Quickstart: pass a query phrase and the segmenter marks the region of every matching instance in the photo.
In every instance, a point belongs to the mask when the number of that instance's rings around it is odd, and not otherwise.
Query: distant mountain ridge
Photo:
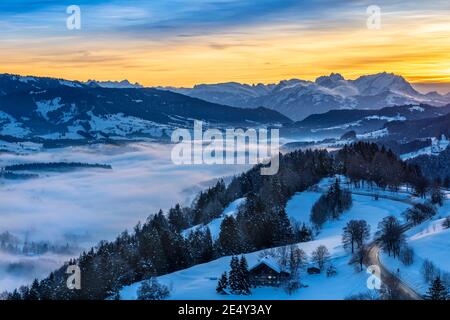
[[[377,110],[365,110],[361,109],[349,110],[332,110],[322,114],[317,114],[311,115],[301,121],[298,121],[286,126],[285,132],[321,137],[333,137],[352,130],[359,134],[382,129],[388,124],[392,122],[396,122],[401,123],[407,121],[436,118],[450,113],[450,104],[442,107],[436,107],[423,104],[418,105],[410,105],[387,107]]]
[[[421,139],[433,137],[440,137],[443,135],[450,137],[450,112],[449,114],[433,118],[429,118],[402,122],[398,122],[386,123],[385,128],[389,134],[389,137],[392,139],[405,141],[415,139]]]
[[[131,83],[127,80],[117,81],[104,81],[88,80],[86,83],[87,85],[95,87],[112,88],[120,89],[133,88],[143,88],[145,87],[138,83]]]
[[[389,106],[423,103],[436,106],[441,106],[450,103],[450,94],[442,95],[436,93],[422,94],[417,91],[402,76],[384,72],[376,74],[362,76],[354,80],[347,80],[341,75],[337,73],[319,77],[314,81],[295,79],[281,81],[277,84],[258,84],[254,85],[242,84],[234,82],[214,84],[205,84],[197,85],[192,88],[182,88],[166,87],[165,89],[184,94],[212,102],[218,102],[237,107],[252,108],[263,106],[278,111],[294,120],[301,120],[312,114],[324,113],[330,110],[341,109],[378,109]]]
[[[205,125],[224,126],[240,126],[276,125],[292,121],[275,111],[263,108],[253,109],[242,109],[208,102],[173,92],[147,88],[107,88],[89,83],[50,78],[31,77],[3,74],[0,78],[0,134],[16,137],[42,137],[48,139],[92,139],[116,137],[146,136],[160,138],[170,133],[176,127],[192,127],[194,119],[205,121]]]

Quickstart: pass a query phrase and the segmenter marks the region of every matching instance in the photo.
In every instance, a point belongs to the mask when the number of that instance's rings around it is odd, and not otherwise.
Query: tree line
[[[112,169],[111,165],[94,163],[95,164],[76,162],[49,162],[47,163],[35,163],[17,164],[5,166],[4,169],[6,171],[16,171],[33,170],[66,169],[89,168]]]
[[[357,142],[357,143],[345,146],[337,152],[335,159],[337,170],[347,177],[356,187],[360,186],[366,182],[373,184],[380,188],[387,188],[396,192],[401,185],[407,185],[411,187],[421,196],[425,195],[428,186],[428,182],[426,178],[422,176],[420,168],[416,165],[406,163],[402,161],[390,150],[373,143],[363,142]]]
[[[257,165],[248,171],[237,176],[227,185],[222,181],[199,194],[190,206],[176,205],[165,213],[161,211],[149,217],[146,222],[137,224],[131,233],[125,231],[113,241],[104,241],[84,252],[78,258],[73,259],[41,281],[34,281],[31,286],[22,287],[9,294],[10,299],[103,299],[116,295],[120,288],[135,282],[187,268],[195,264],[207,262],[224,255],[238,255],[246,252],[310,240],[313,234],[305,225],[299,226],[289,220],[285,211],[286,202],[297,192],[303,191],[317,183],[322,179],[337,174],[346,174],[355,182],[362,180],[368,180],[381,186],[394,187],[405,183],[417,188],[415,184],[421,177],[420,170],[393,157],[391,152],[372,144],[356,143],[343,149],[334,155],[324,150],[316,150],[296,151],[280,156],[280,170],[275,176],[260,176],[261,165]],[[181,233],[188,228],[201,224],[205,224],[222,215],[223,209],[233,201],[240,198],[247,198],[235,217],[224,217],[218,238],[214,241],[208,228],[198,228],[186,237]],[[81,290],[69,290],[66,285],[67,276],[66,271],[69,264],[77,264],[82,271]],[[395,173],[384,171],[380,174],[376,159],[391,162],[385,167],[392,167],[400,171]],[[340,211],[342,204],[338,204],[336,213]]]

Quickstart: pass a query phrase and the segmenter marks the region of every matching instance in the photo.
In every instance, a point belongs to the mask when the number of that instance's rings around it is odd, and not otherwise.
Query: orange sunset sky
[[[0,3],[0,72],[57,77],[80,80],[117,80],[126,79],[149,86],[190,86],[200,83],[235,81],[249,83],[268,83],[290,78],[313,79],[321,75],[338,72],[350,79],[366,74],[384,71],[400,74],[412,83],[427,83],[445,92],[450,91],[450,1],[377,1],[381,12],[381,29],[368,29],[366,23],[369,16],[366,10],[371,1],[312,1],[272,0],[252,1],[222,0],[214,1],[198,0],[186,1],[174,0],[136,1],[78,1],[81,12],[81,30],[67,30],[67,4],[63,1],[47,1],[44,5],[30,0],[8,1]]]

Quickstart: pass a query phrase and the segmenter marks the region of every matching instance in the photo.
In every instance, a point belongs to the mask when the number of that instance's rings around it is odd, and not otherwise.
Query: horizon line
[[[381,72],[367,73],[362,73],[357,76],[345,78],[341,72],[331,72],[328,74],[316,76],[314,79],[310,79],[298,77],[291,77],[274,81],[244,82],[232,80],[217,82],[200,82],[185,86],[178,86],[169,84],[145,85],[143,82],[132,80],[128,78],[111,78],[103,80],[92,78],[84,80],[80,78],[76,79],[68,77],[59,76],[14,73],[6,72],[0,72],[1,75],[7,75],[23,77],[49,78],[84,83],[91,81],[100,82],[116,82],[118,83],[126,81],[133,85],[135,84],[143,86],[145,88],[166,88],[191,89],[199,85],[211,85],[231,83],[235,83],[243,85],[255,86],[260,85],[275,85],[280,83],[283,81],[297,80],[308,81],[314,83],[317,78],[324,76],[330,76],[333,74],[339,74],[346,80],[353,81],[363,76],[375,75],[384,73],[402,77],[404,79],[417,91],[422,94],[425,94],[433,92],[437,92],[442,95],[450,94],[450,82],[441,82],[423,81],[417,82],[408,80],[406,76],[398,73],[385,71],[379,71]]]
[[[28,74],[9,72],[0,72],[0,75],[7,75],[25,77],[49,78],[86,83],[90,81],[103,82],[120,82],[127,81],[131,84],[138,84],[147,87],[165,87],[188,88],[193,88],[194,86],[203,84],[207,85],[231,83],[236,83],[253,86],[260,85],[268,85],[277,84],[283,81],[298,80],[313,82],[320,77],[325,77],[338,74],[342,76],[346,80],[353,81],[361,77],[366,76],[382,74],[384,73],[402,77],[410,84],[417,84],[424,85],[428,84],[433,85],[440,85],[438,84],[450,85],[450,81],[420,81],[408,80],[408,77],[399,73],[384,71],[378,71],[380,72],[368,73],[363,73],[353,77],[346,77],[340,72],[331,72],[328,74],[324,74],[317,76],[312,80],[311,77],[300,78],[302,77],[291,77],[281,78],[275,81],[267,81],[249,82],[233,80],[226,80],[218,82],[208,82],[208,81],[196,83],[190,86],[160,85],[149,85],[151,86],[144,85],[144,82],[140,81],[131,80],[127,77],[121,78],[110,78],[103,80],[92,78],[85,80],[82,78],[75,78],[60,76],[56,76],[36,74]]]

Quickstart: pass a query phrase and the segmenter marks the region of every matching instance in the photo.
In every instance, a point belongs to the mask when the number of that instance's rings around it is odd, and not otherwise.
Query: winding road
[[[423,300],[424,298],[402,280],[394,273],[387,269],[381,262],[379,256],[381,250],[378,239],[368,245],[369,249],[369,253],[365,263],[366,266],[375,265],[380,268],[381,276],[381,282],[389,286],[396,282],[397,290],[400,300]],[[417,203],[408,198],[403,198],[387,195],[379,194],[367,191],[356,191],[349,188],[345,189],[355,195],[369,196],[387,199],[390,200],[405,203],[409,205],[413,205]],[[403,232],[405,232],[413,226],[409,223],[403,225]],[[324,192],[324,188],[318,188],[323,192]]]
[[[381,282],[389,285],[393,283],[396,283],[396,285],[400,300],[423,300],[423,298],[415,291],[399,278],[385,267],[381,262],[379,258],[379,254],[381,249],[377,242],[373,242],[369,247],[368,260],[366,264],[367,266],[372,265],[376,265],[380,268]],[[392,281],[394,279],[397,281]]]
[[[374,240],[369,246],[369,250],[368,257],[366,262],[366,266],[376,265],[380,268],[381,282],[390,285],[396,283],[397,290],[400,300],[423,300],[423,297],[420,295],[403,281],[396,275],[386,268],[381,262],[379,256],[381,249],[378,240]],[[392,196],[385,195],[381,195],[377,194],[378,198],[383,198],[391,200],[405,203],[414,206],[415,202],[409,199],[400,198]],[[362,192],[356,192],[349,190],[354,194],[372,196],[376,196],[373,194]],[[406,224],[402,228],[404,233],[413,226],[410,224]]]

